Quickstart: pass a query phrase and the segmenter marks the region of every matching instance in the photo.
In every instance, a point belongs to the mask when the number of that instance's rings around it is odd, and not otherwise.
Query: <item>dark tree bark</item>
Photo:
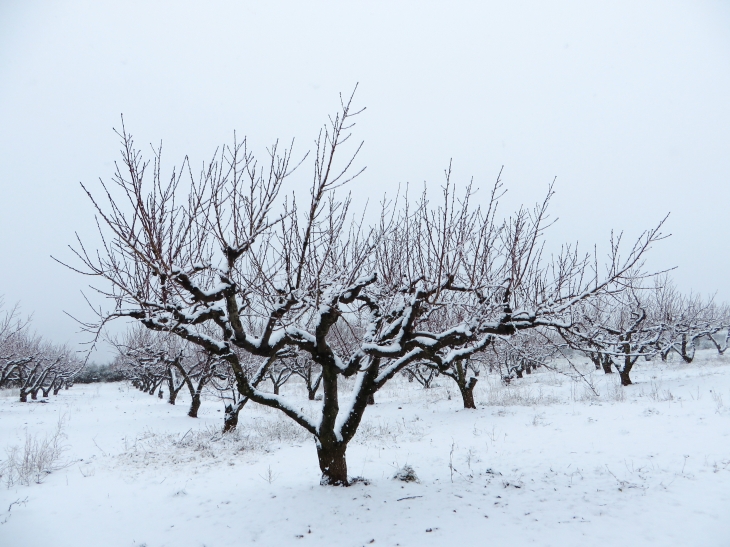
[[[349,486],[347,470],[346,453],[346,444],[342,443],[325,443],[317,442],[317,451],[320,469],[322,473],[320,484],[324,485],[339,486]]]
[[[610,355],[604,355],[601,361],[601,365],[604,373],[607,374],[612,374],[613,372],[613,363],[612,359]]]
[[[238,424],[239,413],[249,399],[245,398],[234,404],[230,404],[226,405],[225,409],[223,433],[227,433],[236,429]]]
[[[200,393],[196,392],[192,398],[191,405],[188,414],[189,417],[197,418],[198,412],[201,405],[201,400]]]
[[[471,367],[468,361],[465,365],[463,361],[456,361],[452,369],[441,373],[450,377],[456,382],[462,397],[463,404],[465,409],[476,409],[473,393],[474,388],[478,381],[475,376],[468,377],[468,373]]]
[[[467,385],[463,386],[464,387],[460,386],[460,391],[465,409],[477,409],[474,401],[473,391],[477,381],[476,377],[471,377]]]
[[[622,386],[627,386],[632,384],[632,382],[630,378],[630,369],[628,370],[624,370],[620,371],[620,375],[621,383]]]

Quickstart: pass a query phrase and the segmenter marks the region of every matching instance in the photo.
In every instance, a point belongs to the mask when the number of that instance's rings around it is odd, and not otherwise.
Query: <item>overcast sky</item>
[[[79,342],[78,327],[63,312],[90,319],[81,294],[89,281],[54,263],[49,255],[69,260],[75,231],[88,238],[93,228],[93,211],[78,185],[110,177],[119,142],[112,130],[122,113],[138,144],[163,141],[168,168],[185,154],[200,163],[237,130],[261,150],[275,138],[297,138],[296,150],[305,153],[327,115],[337,110],[339,91],[349,93],[359,81],[356,104],[368,107],[358,122],[357,135],[366,142],[361,158],[368,171],[352,189],[359,203],[395,190],[399,183],[438,185],[452,157],[455,181],[488,187],[504,164],[503,179],[509,190],[504,210],[539,200],[557,175],[553,215],[560,219],[547,235],[552,242],[579,240],[584,247],[606,243],[612,228],[634,238],[671,212],[666,231],[673,236],[653,249],[650,267],[678,267],[673,274],[679,287],[730,300],[728,278],[730,217],[730,2],[540,2],[299,2],[125,2],[44,2],[1,0],[0,15],[0,293],[33,314],[36,329],[57,342]]]

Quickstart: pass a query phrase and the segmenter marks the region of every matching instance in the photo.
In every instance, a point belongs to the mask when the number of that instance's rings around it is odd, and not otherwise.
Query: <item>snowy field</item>
[[[268,409],[251,404],[242,410],[238,433],[221,438],[222,404],[212,398],[203,403],[200,419],[187,418],[187,400],[181,395],[176,406],[122,384],[78,385],[46,403],[19,403],[9,390],[0,395],[0,449],[23,446],[27,435],[37,441],[52,433],[61,419],[64,437],[63,466],[29,485],[7,485],[7,469],[0,490],[0,546],[148,546],[330,545],[335,546],[509,545],[574,546],[730,546],[730,358],[703,351],[690,366],[676,360],[638,363],[632,374],[635,385],[621,389],[617,376],[589,371],[600,397],[593,396],[585,384],[549,370],[539,371],[505,388],[495,376],[482,375],[476,389],[477,410],[462,410],[460,396],[448,378],[429,391],[400,377],[378,393],[348,451],[349,473],[367,479],[348,488],[321,487],[314,443],[294,423]],[[302,408],[313,410],[302,385],[289,383],[281,391],[301,399]],[[412,466],[420,482],[402,482],[391,478],[404,465]]]

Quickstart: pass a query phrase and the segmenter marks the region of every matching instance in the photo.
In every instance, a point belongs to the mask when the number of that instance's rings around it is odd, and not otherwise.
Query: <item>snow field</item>
[[[46,476],[40,484],[8,486],[4,475],[0,496],[0,546],[104,546],[117,547],[279,545],[495,545],[585,546],[590,545],[680,545],[725,546],[730,544],[730,359],[704,350],[690,366],[675,360],[638,363],[632,374],[635,384],[621,389],[617,374],[607,375],[580,364],[600,396],[596,397],[585,382],[544,369],[504,387],[496,375],[482,374],[476,388],[477,410],[463,410],[457,388],[444,377],[429,391],[399,376],[378,393],[348,451],[349,474],[367,479],[348,488],[321,487],[314,444],[303,430],[276,411],[250,403],[241,413],[238,432],[222,437],[223,405],[212,397],[204,402],[198,420],[186,417],[188,399],[180,395],[176,407],[122,384],[78,385],[45,403],[19,403],[11,391],[0,395],[0,449],[22,445],[27,437],[49,436],[62,418],[65,436],[64,467]],[[299,402],[304,412],[314,416],[318,403],[307,401],[304,386],[291,381],[281,392]],[[391,477],[406,464],[412,466],[420,482],[400,482]]]

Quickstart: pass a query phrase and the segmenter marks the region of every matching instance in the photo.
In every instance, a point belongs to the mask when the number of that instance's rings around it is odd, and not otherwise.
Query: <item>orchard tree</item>
[[[118,358],[128,379],[141,390],[152,394],[165,383],[167,384],[169,404],[175,405],[180,391],[183,387],[187,387],[192,401],[187,415],[196,419],[202,402],[203,390],[215,375],[219,360],[216,356],[197,345],[191,344],[179,337],[162,332],[155,332],[138,325],[130,329],[121,341],[114,341],[113,344],[119,352]]]
[[[665,276],[657,280],[651,304],[657,322],[662,323],[665,328],[658,342],[662,359],[665,360],[670,352],[674,351],[687,363],[691,363],[694,358],[698,341],[708,339],[722,355],[727,348],[730,323],[730,311],[726,305],[717,305],[713,298],[703,299],[700,295],[694,294],[684,295],[678,291],[669,277]],[[725,339],[722,343],[715,339],[715,335],[725,332]]]
[[[0,334],[0,388],[6,387],[17,382],[19,369],[29,363],[36,357],[35,348],[27,343],[27,328],[29,323],[28,319],[21,319],[18,304],[7,310],[4,305],[4,299],[0,297]]]
[[[448,172],[436,206],[425,192],[414,203],[408,197],[383,201],[378,221],[368,227],[362,216],[350,215],[350,196],[338,197],[337,190],[364,171],[354,166],[363,143],[352,142],[351,131],[356,114],[350,96],[315,139],[308,196],[280,196],[285,180],[302,175],[302,161],[294,163],[291,148],[269,147],[266,162],[258,163],[245,140],[221,147],[208,164],[194,172],[188,161],[164,178],[159,147],[151,162],[144,160],[124,126],[119,132],[123,156],[111,183],[103,183],[101,193],[85,188],[98,216],[102,238],[98,250],[80,242],[75,251],[82,264],[75,269],[104,281],[98,289],[108,296],[113,307],[87,326],[95,332],[114,317],[133,318],[149,329],[169,333],[197,345],[228,364],[240,397],[281,411],[314,437],[323,484],[348,485],[346,450],[361,421],[369,399],[392,378],[413,363],[431,363],[445,374],[489,346],[495,337],[541,327],[571,328],[575,305],[604,293],[609,285],[625,280],[640,266],[645,253],[661,236],[658,228],[645,233],[622,259],[614,246],[603,277],[592,268],[594,261],[571,246],[549,261],[541,253],[550,195],[533,209],[522,209],[502,222],[495,216],[502,185],[498,180],[481,206],[475,205],[475,191],[471,185],[458,194]],[[322,403],[317,415],[307,415],[294,400],[261,390],[256,383],[285,351],[306,355],[321,371]],[[241,353],[258,360],[260,366],[253,374],[241,364]],[[349,396],[342,400],[341,378],[355,378]],[[347,331],[351,338],[342,342],[337,334]]]
[[[432,383],[439,375],[438,369],[427,364],[423,363],[414,363],[404,369],[403,373],[411,383],[415,380],[425,389],[430,389]]]
[[[603,366],[605,372],[610,373],[612,365],[619,372],[622,387],[632,384],[630,373],[639,358],[650,359],[660,351],[659,342],[666,328],[665,324],[657,321],[650,314],[650,306],[641,289],[629,284],[628,288],[621,287],[599,298],[582,304],[581,320],[568,329],[561,329],[565,339],[572,348],[581,350],[593,360],[594,364]]]
[[[320,367],[310,358],[305,355],[301,357],[295,357],[287,361],[287,365],[293,374],[300,377],[304,381],[309,400],[315,400],[317,392],[321,383],[322,377],[322,372]]]

